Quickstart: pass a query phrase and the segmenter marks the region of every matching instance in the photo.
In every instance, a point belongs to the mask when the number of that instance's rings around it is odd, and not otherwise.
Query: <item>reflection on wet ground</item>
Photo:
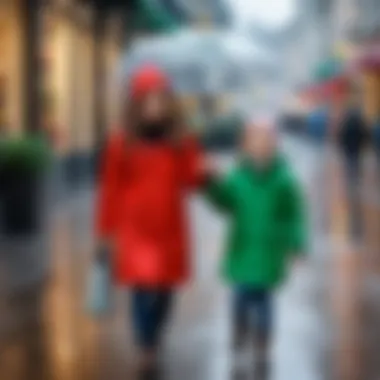
[[[350,244],[347,238],[347,221],[344,186],[339,166],[333,156],[297,140],[288,139],[285,145],[307,190],[312,208],[313,239],[309,265],[295,271],[277,296],[277,326],[273,357],[272,378],[278,380],[310,380],[327,379],[329,374],[338,379],[367,380],[375,379],[369,371],[376,371],[377,361],[371,355],[380,341],[375,324],[380,310],[373,307],[380,291],[379,281],[376,276],[379,268],[372,250]],[[93,239],[91,233],[91,191],[84,191],[57,209],[54,215],[50,243],[52,255],[49,265],[52,269],[47,279],[42,275],[46,271],[32,260],[26,266],[14,261],[17,257],[7,257],[6,246],[2,247],[2,268],[7,268],[8,273],[21,271],[23,278],[29,276],[29,281],[12,293],[12,297],[5,297],[9,292],[9,282],[2,284],[0,331],[2,337],[0,364],[2,380],[87,379],[134,379],[135,356],[127,316],[128,301],[126,291],[117,288],[115,298],[115,312],[104,320],[93,320],[83,309],[83,291],[86,279],[86,273],[93,249]],[[229,349],[229,295],[218,277],[218,257],[221,251],[224,225],[198,196],[190,201],[190,211],[193,222],[195,280],[177,295],[175,314],[162,351],[163,378],[170,380],[200,380],[229,379],[232,359]],[[378,213],[371,206],[364,214],[371,217],[369,226],[373,226]],[[219,159],[223,166],[228,165],[232,158],[225,156]],[[24,250],[30,250],[32,242],[24,243]],[[373,246],[376,235],[372,232]],[[32,273],[35,266],[37,271],[33,277]]]

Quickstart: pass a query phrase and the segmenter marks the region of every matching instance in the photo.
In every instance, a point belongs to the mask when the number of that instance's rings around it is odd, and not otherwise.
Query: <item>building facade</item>
[[[1,58],[0,63],[0,128],[3,133],[11,132],[16,133],[22,129],[22,114],[21,110],[23,101],[22,92],[23,77],[22,60],[23,45],[21,15],[18,1],[7,1],[0,4],[0,54]]]
[[[95,33],[95,16],[96,12],[94,3],[75,0],[55,0],[45,1],[9,0],[0,3],[0,48],[1,52],[0,73],[0,125],[3,132],[13,134],[20,133],[34,129],[51,131],[59,154],[66,154],[72,150],[87,150],[93,147],[96,137],[96,119],[99,115],[99,107],[102,108],[102,129],[110,122],[113,115],[107,95],[108,83],[112,80],[117,61],[122,51],[122,20],[118,14],[110,12],[101,15],[106,19],[100,36]],[[101,92],[97,103],[96,91]],[[31,111],[34,116],[32,122],[30,116]],[[38,8],[31,9],[30,3]]]
[[[361,79],[362,97],[363,108],[368,119],[371,125],[375,125],[380,119],[380,16],[380,3],[376,0],[354,0],[356,21],[352,26],[351,31],[351,37],[356,47],[356,52],[355,63]]]

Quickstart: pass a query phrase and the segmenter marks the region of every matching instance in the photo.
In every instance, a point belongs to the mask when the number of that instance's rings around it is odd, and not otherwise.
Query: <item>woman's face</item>
[[[168,102],[167,98],[163,93],[159,92],[152,92],[146,96],[142,103],[142,111],[141,115],[144,122],[150,123],[159,121],[165,118],[168,112]]]

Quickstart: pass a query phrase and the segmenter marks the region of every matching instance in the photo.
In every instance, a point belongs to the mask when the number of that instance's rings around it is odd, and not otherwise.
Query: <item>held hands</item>
[[[200,164],[200,169],[206,178],[213,178],[218,176],[222,173],[220,167],[217,162],[216,158],[211,156],[212,155],[206,155],[201,159]]]

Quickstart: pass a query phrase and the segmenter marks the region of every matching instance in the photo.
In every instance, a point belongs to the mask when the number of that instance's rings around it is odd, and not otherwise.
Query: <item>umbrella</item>
[[[123,74],[128,76],[135,68],[146,62],[153,62],[165,68],[170,72],[184,73],[188,72],[199,73],[194,74],[194,78],[198,76],[198,80],[188,81],[199,84],[198,92],[204,92],[213,93],[231,89],[231,82],[238,87],[244,86],[247,72],[256,66],[274,67],[275,62],[271,54],[261,47],[251,42],[248,38],[233,32],[226,32],[210,31],[198,32],[190,30],[183,30],[168,36],[159,36],[152,38],[140,39],[125,56],[123,60]],[[234,76],[234,80],[227,80]],[[178,80],[179,74],[174,79]]]

